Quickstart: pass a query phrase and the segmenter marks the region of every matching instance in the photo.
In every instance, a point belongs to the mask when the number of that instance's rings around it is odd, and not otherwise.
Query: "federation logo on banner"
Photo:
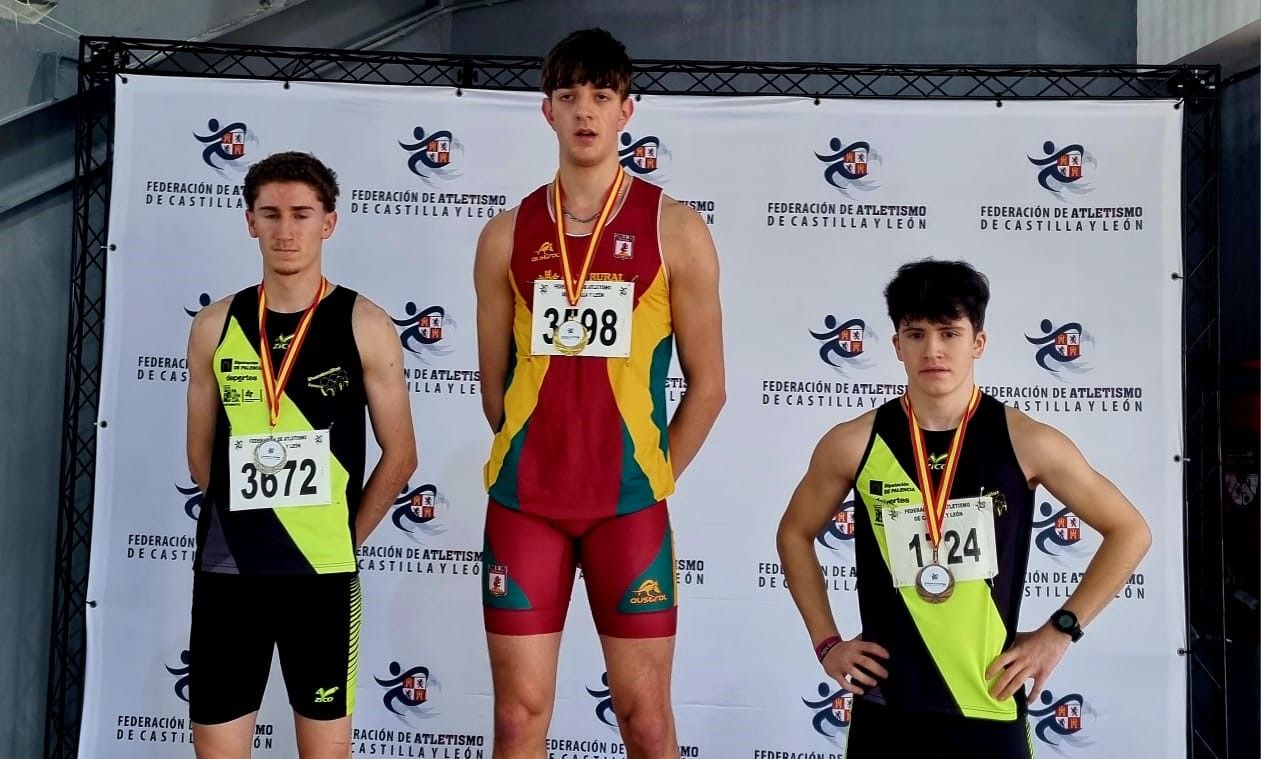
[[[398,141],[399,146],[410,154],[407,163],[408,169],[426,183],[432,185],[434,180],[449,181],[460,177],[452,165],[456,152],[463,153],[463,146],[447,129],[427,134],[422,126],[416,126],[412,132],[413,143]]]
[[[832,519],[818,535],[816,539],[819,544],[834,551],[840,550],[843,546],[852,547],[855,531],[855,501],[851,499],[845,501],[838,509]]]
[[[816,732],[834,743],[838,743],[838,739],[848,730],[853,707],[853,695],[838,686],[834,690],[827,682],[820,682],[817,687],[818,700],[802,698],[803,704],[814,713],[810,723]]]
[[[391,520],[395,527],[402,532],[414,538],[421,536],[434,537],[445,533],[446,529],[438,522],[439,516],[447,511],[449,503],[433,484],[427,483],[412,489],[409,484],[404,486],[399,496],[395,500]]]
[[[1092,367],[1088,361],[1088,346],[1093,346],[1094,338],[1077,322],[1068,322],[1056,327],[1050,319],[1043,319],[1040,324],[1041,335],[1034,336],[1026,335],[1027,342],[1039,347],[1034,356],[1037,365],[1061,379],[1065,379],[1061,371],[1075,374],[1082,374],[1090,371]]]
[[[196,140],[204,146],[201,155],[203,163],[227,179],[226,169],[242,174],[248,167],[245,161],[248,143],[258,144],[258,141],[244,122],[237,121],[222,125],[218,119],[210,118],[206,124],[207,134],[192,133]]]
[[[408,301],[404,306],[405,316],[401,318],[391,317],[396,326],[400,328],[400,339],[403,349],[426,363],[428,357],[441,357],[449,355],[453,350],[449,341],[443,342],[455,328],[455,321],[446,315],[446,310],[441,304],[419,309],[415,302]]]
[[[868,192],[879,188],[871,174],[875,166],[882,162],[881,155],[865,141],[861,141],[845,144],[837,137],[832,137],[828,145],[830,153],[826,154],[814,153],[816,158],[827,165],[823,172],[825,181],[848,197],[851,191]]]
[[[187,486],[175,485],[176,490],[184,497],[184,503],[183,507],[186,515],[195,522],[198,520],[201,511],[204,495],[199,486],[190,477],[190,485]]]
[[[1042,144],[1043,157],[1026,156],[1029,162],[1040,169],[1037,175],[1037,183],[1044,189],[1053,193],[1061,200],[1067,200],[1065,192],[1070,194],[1083,195],[1094,190],[1088,180],[1089,172],[1085,167],[1098,165],[1095,159],[1081,144],[1073,144],[1057,149],[1055,143],[1048,140]]]
[[[441,683],[432,674],[429,668],[424,666],[416,666],[404,671],[398,661],[391,661],[388,667],[389,678],[373,677],[377,684],[385,689],[382,701],[387,710],[400,717],[409,718],[427,719],[438,716],[439,712],[431,701],[441,689]]]
[[[652,178],[653,182],[660,184],[664,182],[664,159],[668,158],[671,154],[656,135],[651,135],[635,140],[630,132],[622,132],[620,139],[619,159],[622,166],[633,175]]]
[[[810,335],[821,343],[818,349],[818,354],[821,361],[845,376],[850,369],[870,369],[875,363],[863,358],[868,341],[874,340],[878,337],[868,329],[864,320],[860,318],[852,318],[842,322],[836,316],[829,314],[824,318],[822,331],[818,332],[810,329]]]
[[[1042,502],[1038,510],[1043,518],[1032,521],[1035,547],[1045,555],[1055,558],[1068,557],[1080,559],[1090,554],[1083,542],[1088,527],[1065,507],[1056,508],[1051,502]]]
[[[194,317],[203,309],[209,306],[213,301],[209,293],[203,292],[198,295],[197,301],[198,305],[195,309],[184,308],[185,313],[190,317]]]
[[[1036,737],[1057,753],[1067,757],[1066,749],[1081,749],[1094,743],[1088,736],[1088,728],[1098,717],[1096,710],[1088,703],[1080,693],[1073,693],[1056,700],[1051,690],[1044,690],[1039,698],[1043,707],[1028,709],[1029,718],[1034,721],[1033,730]]]
[[[607,671],[600,676],[600,687],[594,689],[589,687],[585,690],[596,702],[594,708],[596,718],[600,723],[616,730],[618,726],[609,684]]]
[[[175,678],[173,685],[174,692],[179,699],[185,703],[189,703],[189,690],[188,692],[190,665],[189,667],[190,655],[190,651],[186,649],[180,652],[179,658],[180,666],[173,667],[168,665],[164,668]]]

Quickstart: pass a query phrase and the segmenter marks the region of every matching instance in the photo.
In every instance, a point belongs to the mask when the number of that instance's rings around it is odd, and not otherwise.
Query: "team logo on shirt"
[[[874,181],[872,174],[873,168],[882,163],[882,156],[865,141],[858,141],[847,144],[837,137],[832,137],[828,143],[829,153],[825,154],[815,153],[816,158],[827,165],[824,170],[824,178],[827,183],[848,197],[851,191],[869,192],[880,187]]]
[[[868,342],[876,339],[876,335],[871,332],[862,318],[852,318],[843,322],[836,316],[829,314],[824,318],[822,331],[817,332],[812,329],[808,333],[819,342],[818,354],[821,361],[837,370],[843,375],[850,369],[867,369],[875,365],[864,356]]]
[[[432,184],[431,179],[447,181],[460,177],[452,166],[455,152],[463,153],[463,146],[447,129],[427,134],[422,126],[416,126],[412,131],[413,142],[398,141],[399,146],[410,154],[407,163],[409,170],[428,184]]]
[[[820,682],[817,687],[818,700],[802,698],[803,704],[814,712],[811,723],[816,732],[834,741],[849,727],[853,704],[853,695],[839,687],[834,690],[825,682]]]
[[[204,495],[199,486],[190,477],[190,485],[187,486],[175,485],[176,490],[185,498],[184,505],[184,510],[187,516],[194,521],[198,520],[202,506]]]
[[[434,484],[426,483],[413,489],[407,483],[394,502],[394,508],[391,520],[397,529],[414,537],[417,533],[431,537],[443,534],[446,530],[436,521],[442,512],[449,506],[449,502],[438,490]]]
[[[246,167],[241,160],[246,154],[246,144],[251,142],[257,144],[258,140],[249,130],[245,122],[232,122],[222,126],[218,119],[212,118],[207,121],[208,134],[202,135],[192,133],[196,140],[203,144],[202,159],[205,164],[223,176],[225,169],[231,168],[235,171],[245,171]]]
[[[619,149],[620,164],[633,175],[644,176],[652,175],[654,182],[662,182],[662,177],[657,171],[664,168],[663,159],[671,155],[668,149],[663,145],[657,136],[650,135],[637,140],[628,132],[623,132],[619,140],[623,147]]]
[[[614,247],[613,254],[615,258],[622,260],[631,260],[633,257],[634,236],[623,233],[614,233],[613,237],[614,243]]]
[[[1084,733],[1091,721],[1098,716],[1096,710],[1087,703],[1081,694],[1075,693],[1056,699],[1050,690],[1044,690],[1038,699],[1043,706],[1039,708],[1030,707],[1028,711],[1030,719],[1035,720],[1033,730],[1037,738],[1058,753],[1064,754],[1063,748],[1068,747],[1080,749],[1093,743]]]
[[[383,698],[383,703],[390,712],[399,716],[413,715],[424,718],[435,716],[439,714],[429,701],[442,686],[426,666],[416,666],[404,671],[398,661],[391,661],[388,668],[390,677],[385,679],[374,677],[377,684],[386,689]]]
[[[1042,502],[1039,508],[1042,519],[1034,520],[1032,524],[1035,545],[1042,553],[1054,557],[1065,555],[1080,555],[1086,553],[1081,543],[1084,536],[1085,525],[1065,507],[1061,507],[1057,510],[1051,502]]]
[[[308,387],[319,392],[322,397],[333,397],[349,387],[350,383],[350,378],[347,372],[341,367],[334,367],[307,378]]]
[[[1088,360],[1086,346],[1093,346],[1094,338],[1077,322],[1068,322],[1056,327],[1050,319],[1043,319],[1040,324],[1041,335],[1034,336],[1026,335],[1027,342],[1038,347],[1034,359],[1040,367],[1062,379],[1062,371],[1077,374],[1085,373],[1091,370]]]
[[[455,327],[453,320],[447,316],[445,308],[439,305],[430,306],[422,310],[413,302],[409,301],[404,308],[406,316],[402,318],[391,317],[392,321],[400,328],[400,341],[404,349],[423,360],[428,356],[447,356],[454,350],[444,340]]]
[[[491,597],[501,598],[507,596],[508,569],[506,565],[498,564],[492,564],[488,566],[487,575],[487,591]]]
[[[179,658],[181,666],[176,667],[166,666],[166,670],[175,678],[174,686],[174,691],[178,698],[187,703],[189,700],[189,691],[188,693],[190,665],[189,667],[190,655],[189,650],[183,650],[180,654]]]
[[[854,539],[855,525],[854,515],[855,503],[852,499],[844,502],[817,537],[817,542],[821,545],[830,549],[836,550]]]
[[[617,729],[617,720],[608,679],[608,675],[606,671],[601,675],[599,688],[586,688],[586,692],[596,701],[595,708],[596,717],[602,724]]]
[[[1095,158],[1080,144],[1073,144],[1057,149],[1053,141],[1045,141],[1042,146],[1043,157],[1026,156],[1031,164],[1041,169],[1037,175],[1038,184],[1043,188],[1056,194],[1061,200],[1066,199],[1063,190],[1076,194],[1085,194],[1093,190],[1086,179],[1085,165],[1097,165]]]

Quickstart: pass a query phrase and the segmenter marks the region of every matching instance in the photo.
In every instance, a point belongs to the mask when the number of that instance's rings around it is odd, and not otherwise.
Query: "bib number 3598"
[[[271,435],[232,436],[229,442],[230,506],[231,511],[325,505],[331,502],[330,464],[331,460],[327,429],[308,432]],[[284,451],[278,453],[277,445]]]
[[[613,358],[622,358],[630,356],[633,297],[633,284],[618,282],[587,282],[576,305],[569,304],[563,282],[552,280],[537,280],[535,286],[532,308],[532,355],[574,355]]]

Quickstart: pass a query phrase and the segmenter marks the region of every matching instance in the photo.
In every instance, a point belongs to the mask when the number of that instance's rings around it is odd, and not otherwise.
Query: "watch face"
[[[1055,625],[1059,628],[1066,631],[1070,630],[1074,627],[1075,621],[1074,617],[1071,613],[1061,612],[1055,617]]]

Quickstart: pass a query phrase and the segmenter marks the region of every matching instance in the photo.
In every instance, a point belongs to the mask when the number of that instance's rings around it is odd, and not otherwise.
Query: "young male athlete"
[[[853,420],[837,425],[821,439],[780,523],[777,543],[787,582],[824,669],[855,697],[847,748],[848,759],[895,756],[1001,759],[1032,756],[1025,718],[1024,684],[1031,679],[1030,701],[1039,693],[1068,647],[1121,588],[1150,545],[1150,533],[1142,516],[1112,483],[1094,470],[1065,435],[978,391],[973,368],[987,346],[983,323],[990,292],[986,278],[966,263],[926,260],[903,265],[885,291],[896,353],[908,375],[905,395]],[[1048,621],[1032,632],[1016,632],[1028,556],[1035,488],[1041,484],[1104,538],[1076,591]],[[812,543],[850,490],[854,492],[855,550],[861,633],[849,640],[839,638]]]
[[[336,175],[309,154],[286,151],[257,162],[245,176],[246,222],[262,253],[262,281],[203,309],[193,321],[188,348],[187,456],[193,477],[205,494],[197,529],[190,651],[189,702],[198,759],[249,757],[256,720],[276,647],[296,722],[298,753],[303,759],[348,758],[355,693],[361,602],[355,550],[374,529],[417,463],[399,341],[387,313],[353,290],[330,283],[322,273],[322,244],[336,228]],[[382,454],[365,486],[365,405]]]
[[[707,227],[692,209],[663,195],[661,188],[624,174],[618,158],[618,135],[633,113],[630,63],[622,45],[602,29],[572,33],[549,53],[542,71],[543,114],[557,136],[560,166],[555,179],[488,223],[479,239],[475,268],[483,409],[496,434],[484,475],[490,496],[485,526],[484,609],[495,695],[495,758],[542,759],[553,704],[558,651],[577,564],[582,566],[596,628],[600,634],[617,719],[630,759],[679,756],[670,701],[670,678],[676,626],[676,581],[672,536],[665,504],[677,477],[695,457],[725,400],[717,257]],[[688,391],[667,425],[665,385],[675,339]]]

